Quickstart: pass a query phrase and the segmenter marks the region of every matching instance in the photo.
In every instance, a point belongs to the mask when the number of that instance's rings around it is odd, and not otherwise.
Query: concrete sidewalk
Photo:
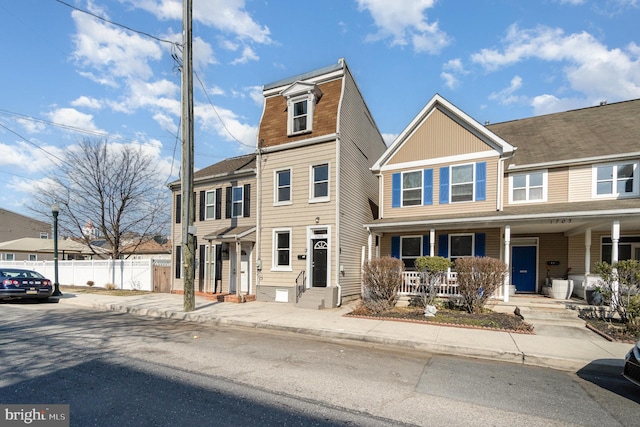
[[[140,315],[222,325],[269,329],[332,338],[342,339],[414,349],[434,353],[481,358],[546,367],[573,372],[583,369],[597,369],[604,366],[622,368],[625,355],[633,345],[624,343],[610,342],[584,327],[584,322],[543,321],[535,318],[536,305],[522,299],[512,298],[512,303],[504,304],[500,303],[493,307],[496,311],[511,312],[516,304],[520,304],[525,320],[534,324],[534,335],[404,322],[355,318],[343,316],[354,308],[350,305],[328,310],[310,310],[297,308],[290,304],[269,302],[223,303],[196,297],[196,311],[186,313],[183,309],[183,296],[174,294],[152,294],[137,296],[112,296],[77,292],[67,292],[60,299],[61,304],[75,305],[101,310],[131,313]]]

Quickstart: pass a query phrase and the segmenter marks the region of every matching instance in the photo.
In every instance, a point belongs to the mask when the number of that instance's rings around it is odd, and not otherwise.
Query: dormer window
[[[316,104],[322,96],[320,89],[314,84],[298,82],[292,85],[281,93],[287,100],[287,105],[288,121],[287,128],[289,136],[312,132],[313,128],[313,115]]]

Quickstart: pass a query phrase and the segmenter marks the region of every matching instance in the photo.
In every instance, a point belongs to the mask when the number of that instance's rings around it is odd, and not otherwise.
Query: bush
[[[117,289],[116,285],[112,283],[107,283],[105,286],[106,289],[109,290],[113,290]]]
[[[596,262],[595,271],[602,277],[597,289],[601,293],[606,303],[615,309],[623,323],[630,329],[636,330],[640,329],[640,262],[636,260],[621,260],[612,265],[605,262]],[[617,288],[614,286],[617,282]]]
[[[426,256],[421,256],[416,259],[415,266],[417,270],[424,274],[426,285],[418,287],[418,294],[423,307],[434,304],[436,293],[435,286],[443,282],[448,270],[453,264],[449,259],[438,256],[434,257]]]
[[[394,306],[399,288],[402,282],[402,272],[404,269],[404,264],[401,260],[387,256],[374,259],[365,263],[363,269],[363,304],[365,308],[375,313],[380,313],[389,310]]]
[[[86,285],[90,287],[93,287],[95,283],[93,283],[95,282],[90,280],[86,282]]]
[[[457,282],[459,291],[461,295],[463,307],[470,313],[481,313],[488,299],[499,287],[503,285],[507,272],[507,267],[505,263],[497,259],[488,257],[456,258],[455,267],[457,274]]]

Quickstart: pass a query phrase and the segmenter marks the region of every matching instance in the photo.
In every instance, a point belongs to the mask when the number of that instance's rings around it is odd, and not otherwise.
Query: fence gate
[[[153,291],[159,293],[169,293],[171,289],[171,267],[167,266],[153,265]]]

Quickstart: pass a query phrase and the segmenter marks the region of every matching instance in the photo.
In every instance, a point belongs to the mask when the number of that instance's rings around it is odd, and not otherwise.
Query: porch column
[[[236,294],[239,298],[241,295],[241,256],[242,258],[241,251],[241,243],[239,239],[235,239],[236,259],[236,272],[235,276],[236,288]]]
[[[435,229],[431,228],[433,229],[430,229],[430,247],[429,249],[430,253],[429,257],[434,257],[435,255]]]
[[[613,221],[612,226],[611,234],[612,246],[612,255],[611,264],[614,265],[619,261],[619,251],[620,229],[620,221]],[[616,279],[612,284],[612,299],[611,304],[614,309],[617,305],[617,303],[619,296],[619,284]],[[614,278],[617,273],[617,269],[613,267],[613,272]]]
[[[585,232],[585,277],[590,274],[590,267],[591,259],[590,255],[591,245],[591,241],[592,237],[591,233],[591,229],[587,229]]]
[[[510,237],[510,225],[505,225],[504,230],[504,261],[507,267],[507,272],[504,283],[503,300],[505,302],[509,302],[510,290]]]
[[[371,261],[372,257],[373,237],[370,229],[368,228],[367,227],[368,237],[367,241],[368,251],[368,255],[367,260],[370,261]]]

